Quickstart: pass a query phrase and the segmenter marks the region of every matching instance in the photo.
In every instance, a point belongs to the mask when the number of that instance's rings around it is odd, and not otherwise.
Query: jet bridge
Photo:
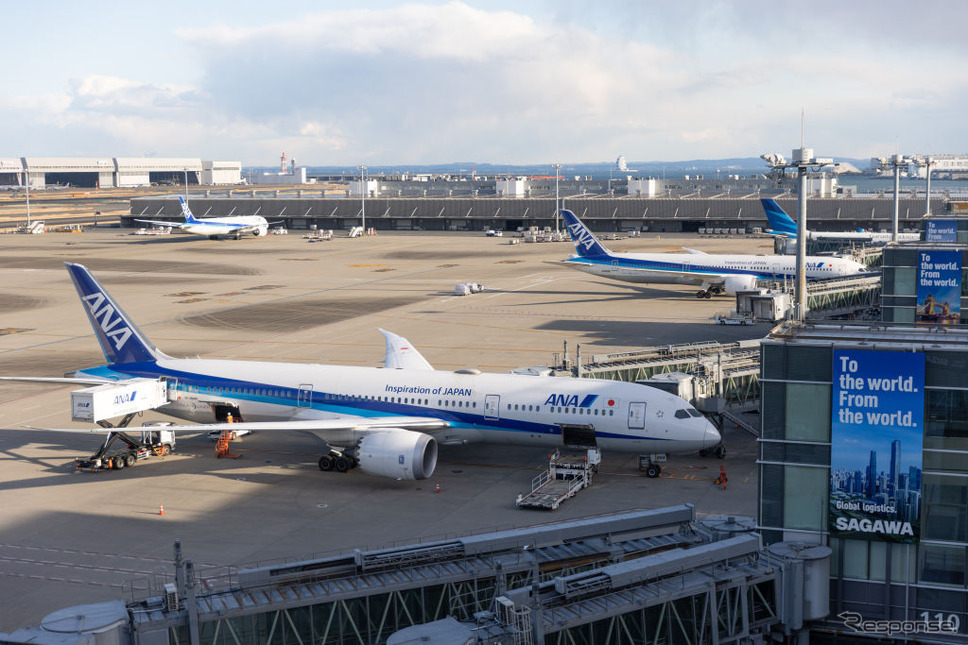
[[[685,642],[706,645],[797,639],[826,615],[829,549],[811,545],[774,546],[762,552],[752,518],[716,517],[697,523],[692,505],[636,511],[388,548],[243,570],[200,569],[183,557],[176,541],[174,574],[153,574],[147,587],[134,580],[125,585],[128,601],[72,607],[50,615],[71,617],[75,624],[94,625],[93,616],[110,608],[112,625],[98,630],[98,642],[110,640],[120,645],[219,644],[227,642],[384,643],[391,645],[418,642],[528,645],[533,643],[623,645],[630,643]],[[50,634],[41,628],[17,631],[15,642],[39,642]]]

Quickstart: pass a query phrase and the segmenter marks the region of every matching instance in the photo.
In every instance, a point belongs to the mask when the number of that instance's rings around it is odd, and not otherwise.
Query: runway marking
[[[33,329],[25,328],[11,328],[7,327],[9,328],[4,328],[0,329],[0,335],[7,335],[19,333],[24,332],[33,331]]]
[[[169,564],[174,560],[167,558],[127,554],[108,553],[73,549],[58,547],[44,547],[29,545],[23,545],[7,543],[0,543],[0,548],[35,550],[47,551],[57,553],[76,554],[100,557],[101,558],[113,558],[132,559],[147,562],[155,562]],[[199,563],[200,566],[218,568],[216,567],[225,566],[211,563]],[[6,556],[0,556],[3,560]]]
[[[23,574],[12,572],[0,572],[0,575],[13,578],[37,580],[45,582],[49,581],[54,582],[65,582],[64,578],[47,578],[43,576]],[[108,583],[86,580],[69,579],[65,581],[71,583],[92,586],[113,588],[116,589],[123,589],[124,585],[117,583]]]
[[[29,565],[38,565],[48,567],[57,566],[88,571],[94,571],[108,573],[119,573],[141,575],[153,575],[153,571],[139,569],[111,567],[91,565],[80,563],[55,563],[48,561],[0,556],[0,561],[10,563]]]

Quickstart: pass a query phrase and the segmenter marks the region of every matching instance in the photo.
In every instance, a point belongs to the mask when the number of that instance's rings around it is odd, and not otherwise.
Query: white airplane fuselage
[[[644,283],[701,285],[721,280],[724,273],[758,280],[794,278],[796,270],[796,256],[728,255],[662,253],[658,254],[613,253],[600,259],[573,256],[564,262],[593,275],[631,282]],[[855,261],[838,258],[811,258],[807,260],[806,273],[808,279],[833,278],[854,275],[863,270]]]
[[[562,426],[587,426],[596,446],[604,450],[640,453],[676,453],[697,451],[717,445],[721,438],[715,427],[684,400],[661,390],[637,384],[612,381],[480,373],[220,360],[163,358],[155,362],[97,368],[79,373],[111,377],[166,377],[174,400],[158,412],[193,422],[208,423],[215,421],[214,404],[235,404],[244,421],[284,421],[334,418],[396,416],[431,417],[446,421],[449,427],[431,433],[442,444],[487,443],[561,447],[565,439]],[[332,432],[318,435],[333,446],[341,444]],[[354,440],[348,432],[347,443]]]
[[[200,219],[180,225],[181,230],[191,234],[211,236],[224,236],[240,234],[240,229],[245,229],[255,235],[266,235],[268,231],[268,224],[264,217],[258,216],[238,216],[218,218]]]
[[[885,244],[892,241],[892,234],[888,232],[848,231],[848,232],[814,231],[808,230],[808,239],[817,240],[840,241],[877,244]],[[918,241],[922,238],[920,233],[898,232],[898,242],[905,242]]]

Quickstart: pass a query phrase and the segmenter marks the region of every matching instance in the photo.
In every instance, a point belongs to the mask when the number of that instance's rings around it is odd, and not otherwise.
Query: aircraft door
[[[581,449],[591,449],[597,447],[596,435],[594,425],[578,425],[560,424],[559,426],[562,438],[562,443],[566,448]]]
[[[630,430],[638,429],[642,431],[645,427],[646,402],[629,402],[628,419],[628,426]]]
[[[311,407],[313,387],[312,384],[301,384],[297,392],[297,407],[304,407],[306,408]]]
[[[490,394],[485,396],[484,416],[486,420],[498,420],[500,417],[500,395]]]
[[[166,381],[166,389],[167,387],[166,395],[168,401],[175,401],[181,397],[178,393],[178,378],[170,378],[162,377],[162,379]],[[188,391],[186,387],[186,392]]]

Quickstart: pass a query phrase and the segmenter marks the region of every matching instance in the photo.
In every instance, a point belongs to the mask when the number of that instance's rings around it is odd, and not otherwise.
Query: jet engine
[[[262,236],[267,235],[267,228],[261,227],[259,227],[252,231],[253,236]]]
[[[367,434],[360,442],[357,453],[359,468],[367,474],[406,480],[419,480],[429,478],[433,473],[436,465],[438,450],[436,440],[429,435],[403,429]]]
[[[727,276],[724,281],[724,289],[727,295],[734,295],[738,292],[755,290],[757,287],[757,280],[755,276],[749,276],[738,275],[734,276]]]

